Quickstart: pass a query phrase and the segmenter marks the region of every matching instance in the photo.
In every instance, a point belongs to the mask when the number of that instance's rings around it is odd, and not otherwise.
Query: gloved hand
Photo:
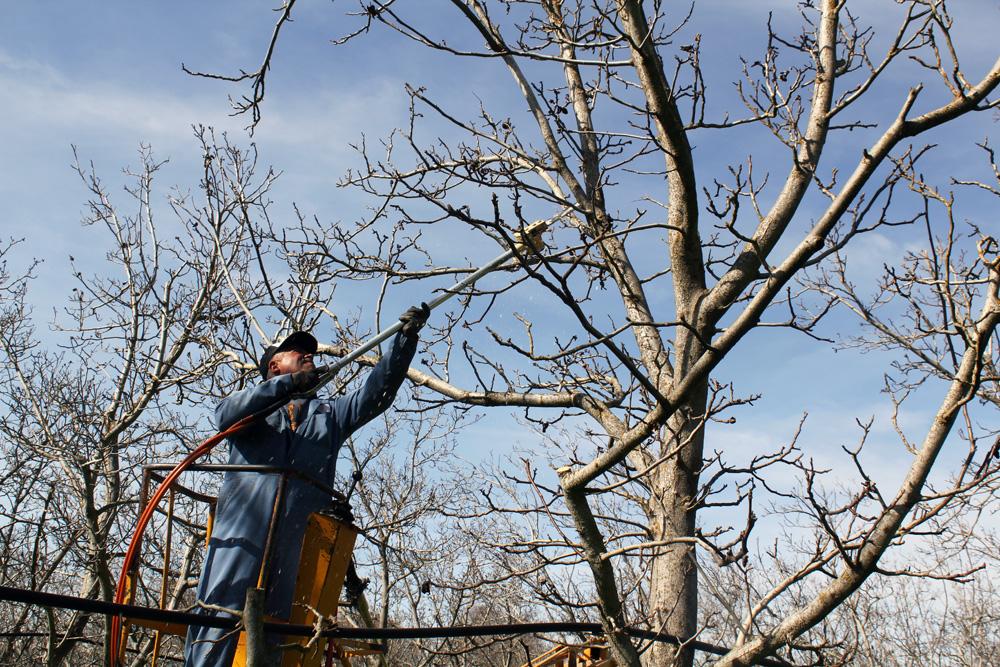
[[[304,370],[295,372],[290,374],[292,389],[292,393],[298,394],[307,392],[315,386],[321,376],[327,372],[328,366],[320,366],[310,370]]]
[[[430,312],[429,306],[425,303],[421,303],[420,306],[412,306],[399,316],[399,320],[404,323],[401,330],[403,334],[410,338],[416,338],[428,319]]]

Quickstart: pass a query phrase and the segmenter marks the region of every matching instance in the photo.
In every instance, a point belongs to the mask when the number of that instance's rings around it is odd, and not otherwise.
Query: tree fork
[[[641,667],[640,657],[626,631],[627,625],[618,591],[614,569],[610,561],[603,557],[607,550],[602,536],[586,497],[586,492],[582,489],[569,490],[564,487],[565,500],[584,545],[584,556],[594,576],[595,588],[602,623],[617,664],[621,667]]]

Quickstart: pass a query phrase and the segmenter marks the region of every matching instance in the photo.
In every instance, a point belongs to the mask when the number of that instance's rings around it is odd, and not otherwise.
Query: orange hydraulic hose
[[[193,463],[207,454],[217,445],[228,437],[243,430],[255,420],[273,411],[274,406],[269,406],[266,410],[249,415],[238,421],[228,428],[216,434],[204,441],[184,458],[162,481],[143,510],[123,561],[122,569],[117,584],[114,603],[124,604],[128,574],[138,554],[142,536],[155,511],[159,502],[181,474]],[[119,642],[122,629],[121,616],[116,615],[111,618],[110,647],[110,662],[112,667],[117,667],[119,659]]]

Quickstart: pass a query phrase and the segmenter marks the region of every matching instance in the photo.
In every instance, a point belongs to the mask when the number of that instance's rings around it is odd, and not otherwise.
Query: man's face
[[[274,355],[268,364],[269,377],[291,373],[304,370],[313,370],[315,366],[312,353],[301,349],[291,348],[293,349],[284,350]]]

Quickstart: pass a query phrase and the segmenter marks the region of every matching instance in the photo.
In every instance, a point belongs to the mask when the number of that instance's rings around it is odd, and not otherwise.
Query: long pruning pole
[[[428,307],[433,310],[474,284],[482,277],[496,270],[518,254],[533,254],[540,242],[536,240],[551,224],[551,220],[542,220],[527,226],[513,248],[495,258],[427,303]],[[398,321],[370,338],[351,352],[330,365],[326,366],[327,370],[321,374],[318,383],[310,392],[314,392],[333,379],[340,370],[393,336],[403,328],[404,322]],[[286,398],[282,403],[287,402]]]
[[[133,596],[136,585],[130,572],[136,562],[142,538],[159,502],[180,476],[189,466],[212,451],[214,447],[227,438],[238,433],[256,421],[264,418],[292,399],[314,395],[317,390],[332,380],[339,371],[399,332],[404,323],[398,321],[366,341],[351,352],[328,366],[322,372],[316,385],[306,392],[283,397],[265,408],[241,419],[226,429],[205,440],[192,451],[164,478],[143,509],[125,555],[117,583],[114,602],[124,604],[126,596]],[[487,274],[498,269],[514,257],[520,258],[533,254],[541,248],[540,235],[557,219],[563,216],[564,212],[551,219],[538,221],[524,228],[515,240],[514,246],[446,290],[427,304],[433,310],[465,290]],[[112,667],[119,665],[124,649],[122,630],[122,617],[117,615],[111,618],[110,639],[110,662]]]

